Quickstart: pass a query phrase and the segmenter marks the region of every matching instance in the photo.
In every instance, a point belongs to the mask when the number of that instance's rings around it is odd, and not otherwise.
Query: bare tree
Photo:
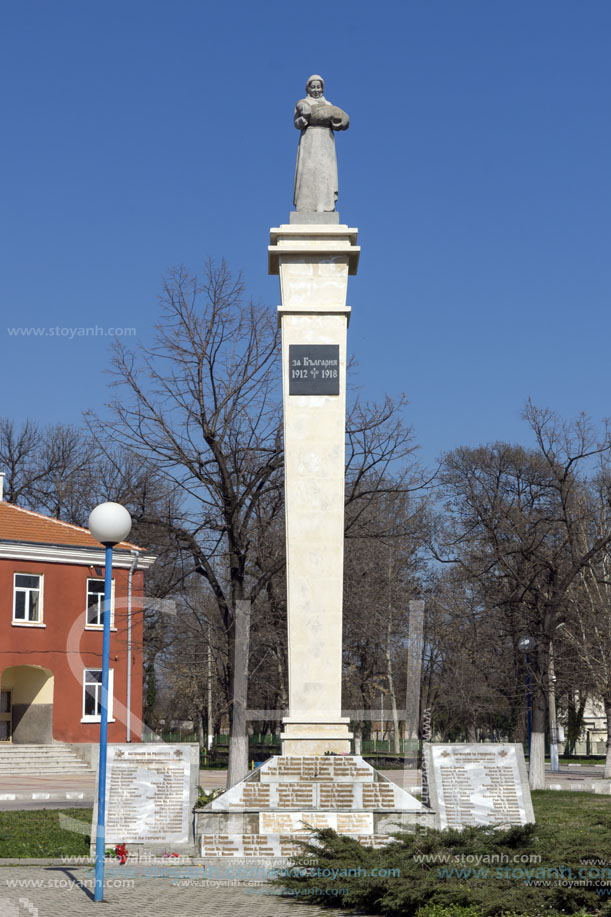
[[[183,583],[197,575],[206,585],[223,623],[227,645],[226,661],[230,703],[230,751],[228,786],[245,776],[248,763],[244,715],[246,704],[245,688],[238,693],[236,686],[249,667],[243,657],[250,640],[247,615],[242,640],[236,641],[236,610],[246,602],[259,609],[250,671],[275,663],[274,687],[281,702],[286,696],[287,675],[284,642],[276,639],[284,609],[283,454],[278,331],[273,313],[246,301],[242,277],[233,277],[225,263],[207,265],[202,280],[181,269],[172,272],[165,285],[155,347],[134,354],[117,343],[114,360],[115,381],[120,393],[111,406],[115,418],[104,426],[118,446],[137,456],[180,497],[181,511],[167,520],[167,538],[176,546]],[[405,491],[416,484],[401,463],[414,451],[410,430],[401,422],[401,404],[388,399],[382,406],[361,406],[358,400],[350,416],[347,503],[353,507],[349,522],[356,533],[366,516],[375,521],[371,508],[393,473],[392,491]]]
[[[26,420],[20,430],[16,430],[14,421],[6,417],[0,419],[0,467],[6,474],[5,499],[9,502],[23,507],[47,512],[55,517],[72,521],[73,504],[82,496],[82,477],[95,459],[92,455],[92,443],[89,437],[75,427],[59,424],[42,428],[32,420]]]
[[[398,478],[385,477],[373,483],[364,475],[360,481],[364,496],[359,497],[359,488],[349,478],[347,486],[344,616],[344,694],[351,708],[373,711],[380,695],[387,698],[395,751],[399,751],[401,726],[398,709],[405,706],[406,662],[406,643],[409,632],[409,600],[420,593],[420,581],[424,566],[422,551],[426,534],[426,502],[421,495],[408,492],[420,478],[413,460]],[[355,716],[354,727],[358,733],[369,728],[369,721],[362,722]],[[374,452],[369,445],[369,464],[373,462]]]
[[[155,347],[133,354],[117,343],[113,366],[120,394],[111,405],[115,417],[110,426],[114,441],[153,466],[182,497],[182,516],[168,520],[168,531],[183,559],[184,581],[194,574],[202,578],[215,602],[225,629],[230,700],[230,751],[228,786],[243,778],[248,768],[248,751],[242,725],[236,726],[235,709],[245,710],[246,698],[236,694],[237,675],[242,672],[246,661],[236,656],[236,603],[254,602],[276,572],[281,562],[259,569],[253,560],[253,531],[256,513],[267,496],[281,488],[282,447],[279,402],[278,333],[271,312],[246,301],[242,277],[233,277],[225,263],[215,265],[209,262],[201,280],[182,269],[172,272],[165,285]],[[276,510],[278,504],[268,500],[268,505]]]
[[[460,568],[452,567],[437,572],[428,585],[425,645],[426,649],[426,697],[422,706],[431,709],[435,729],[444,739],[474,742],[483,737],[512,735],[519,730],[524,693],[524,674],[521,655],[513,651],[513,641],[517,643],[519,629],[514,637],[509,621],[503,620],[503,613],[491,611],[480,591]]]
[[[563,627],[558,630],[559,648],[565,647],[573,664],[579,671],[582,690],[578,693],[574,686],[571,699],[574,708],[583,715],[588,695],[603,704],[607,726],[607,738],[604,778],[611,778],[611,552],[608,545],[604,550],[592,553],[592,547],[600,542],[611,527],[611,512],[609,500],[611,489],[611,471],[607,462],[603,462],[599,474],[582,498],[587,507],[589,525],[582,528],[582,550],[591,553],[590,563],[581,569],[570,589],[568,611]],[[575,712],[578,729],[580,721]]]
[[[607,428],[599,436],[584,415],[572,424],[565,423],[552,413],[527,404],[524,415],[536,439],[536,450],[500,443],[475,449],[461,448],[445,456],[441,481],[446,500],[445,509],[450,525],[436,545],[437,558],[459,564],[488,600],[489,605],[519,615],[521,625],[538,641],[533,663],[533,728],[531,745],[530,784],[535,789],[544,787],[544,745],[547,692],[549,688],[550,647],[557,626],[566,616],[569,590],[581,572],[599,556],[611,541],[611,527],[601,531],[585,546],[582,533],[589,523],[582,496],[592,459],[610,452],[611,440]]]

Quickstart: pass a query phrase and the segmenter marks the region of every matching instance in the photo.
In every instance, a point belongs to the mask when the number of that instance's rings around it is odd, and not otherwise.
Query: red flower
[[[117,844],[115,847],[115,856],[119,859],[120,865],[125,865],[129,854],[125,843],[121,844]]]

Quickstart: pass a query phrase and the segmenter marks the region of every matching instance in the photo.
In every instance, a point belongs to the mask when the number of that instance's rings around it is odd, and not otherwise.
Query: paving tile
[[[329,917],[329,909],[312,905],[302,906],[303,901],[279,897],[269,885],[254,882],[250,884],[191,878],[180,878],[180,868],[173,872],[170,867],[165,870],[170,875],[154,878],[134,870],[129,880],[121,879],[112,874],[108,877],[103,903],[93,902],[92,889],[93,878],[90,868],[62,866],[28,867],[5,867],[0,870],[0,914],[5,917],[81,917],[85,914],[98,912],[105,917],[219,917],[238,917],[242,914],[252,917]]]

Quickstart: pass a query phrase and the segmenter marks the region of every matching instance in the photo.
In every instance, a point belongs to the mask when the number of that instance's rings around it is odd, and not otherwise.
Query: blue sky
[[[364,398],[405,392],[411,404],[407,413],[427,463],[445,449],[499,439],[528,441],[519,413],[528,397],[568,418],[584,409],[597,420],[611,414],[608,365],[611,336],[611,5],[607,1],[441,0],[396,3],[329,0],[324,4],[134,0],[15,0],[0,5],[0,65],[4,90],[2,164],[1,274],[2,414],[75,424],[88,407],[99,412],[108,397],[108,338],[10,337],[8,327],[136,327],[137,341],[150,342],[163,275],[181,262],[194,272],[207,257],[226,257],[233,268],[243,270],[253,296],[275,309],[279,301],[278,279],[265,273],[269,227],[289,220],[298,134],[292,124],[293,107],[310,73],[323,73],[327,98],[350,113],[351,129],[337,137],[340,219],[360,229],[361,265],[348,290],[352,316],[348,343],[360,366],[358,382]]]

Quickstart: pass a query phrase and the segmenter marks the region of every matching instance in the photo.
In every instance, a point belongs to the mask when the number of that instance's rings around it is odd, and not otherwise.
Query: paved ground
[[[0,775],[0,810],[81,806],[92,805],[96,794],[96,775],[79,773],[41,776],[31,775]],[[208,791],[220,786],[224,787],[226,782],[226,771],[204,770],[200,772],[200,785]]]
[[[80,917],[87,913],[100,913],[107,917],[222,917],[304,917],[329,917],[330,911],[312,905],[304,906],[305,899],[283,898],[273,892],[271,886],[253,880],[249,882],[232,879],[207,879],[204,872],[190,867],[136,867],[127,872],[128,867],[117,867],[110,875],[108,871],[103,903],[93,901],[93,870],[87,867],[53,866],[43,867],[22,866],[0,868],[0,916],[10,917]],[[167,873],[161,876],[154,876],[155,870]],[[339,879],[332,888],[337,892]]]
[[[28,809],[64,806],[86,806],[93,803],[96,793],[96,779],[94,775],[67,774],[43,776],[22,776],[0,775],[0,809]],[[603,776],[603,767],[594,765],[562,765],[558,774],[552,774],[548,764],[546,770],[546,788],[592,791],[592,783]],[[421,783],[421,772],[414,770],[381,770],[382,774],[409,792],[419,791]],[[201,770],[200,775],[200,785],[207,790],[225,786],[226,770]]]

